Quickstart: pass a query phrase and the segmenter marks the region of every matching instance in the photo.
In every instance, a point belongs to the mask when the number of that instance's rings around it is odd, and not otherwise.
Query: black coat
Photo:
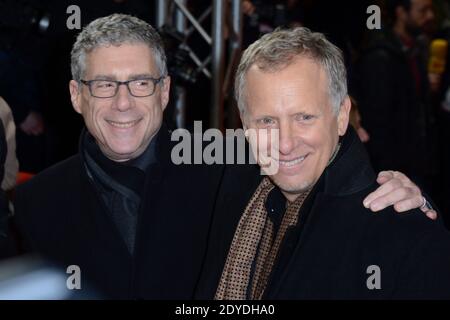
[[[376,177],[370,165],[364,147],[353,130],[349,128],[336,159],[324,172],[305,201],[299,213],[299,222],[296,227],[287,231],[265,293],[265,299],[346,299],[350,298],[373,299],[418,298],[450,298],[450,235],[439,222],[431,221],[418,209],[402,214],[397,213],[390,207],[376,214],[363,207],[363,198],[377,187]],[[242,213],[261,179],[258,168],[249,169],[243,166],[229,166],[225,172],[217,203],[206,260],[196,297],[206,299],[213,299],[233,236]],[[367,273],[367,268],[372,265],[380,266],[381,273],[381,289],[368,290],[366,283],[373,272]]]
[[[169,133],[163,128],[158,136],[157,165],[146,174],[145,193],[142,197],[136,240],[135,257],[129,254],[126,246],[100,198],[96,189],[87,175],[80,155],[76,155],[48,169],[18,188],[15,202],[16,214],[27,238],[33,249],[48,258],[60,263],[65,268],[69,265],[77,265],[81,268],[82,284],[91,283],[108,297],[115,298],[176,299],[188,299],[192,297],[194,288],[200,272],[206,246],[207,236],[217,190],[223,170],[220,166],[178,165],[171,164],[170,153],[172,144]]]
[[[423,183],[424,178],[436,172],[436,144],[435,119],[431,104],[427,75],[424,59],[417,53],[418,71],[421,80],[418,91],[408,59],[410,55],[403,47],[399,39],[391,32],[373,32],[373,38],[369,43],[363,54],[358,66],[359,81],[357,98],[363,126],[368,131],[370,138],[367,146],[371,160],[376,170],[399,170]]]

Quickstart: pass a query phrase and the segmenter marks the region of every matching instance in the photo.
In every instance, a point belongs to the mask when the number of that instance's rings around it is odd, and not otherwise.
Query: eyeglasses
[[[89,87],[89,89],[91,96],[99,98],[109,98],[113,97],[117,94],[120,85],[126,85],[130,94],[135,97],[145,97],[153,95],[155,91],[156,85],[166,77],[162,76],[156,79],[149,77],[144,78],[125,81],[105,80],[80,80],[81,83]]]

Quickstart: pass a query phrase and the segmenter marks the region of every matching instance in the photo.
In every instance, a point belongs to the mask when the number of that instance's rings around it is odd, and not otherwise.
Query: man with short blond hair
[[[363,204],[363,198],[377,187],[376,177],[363,145],[352,128],[348,126],[351,103],[347,93],[346,72],[341,51],[327,40],[323,34],[312,32],[305,27],[285,30],[278,30],[264,36],[249,47],[244,53],[236,75],[235,92],[244,128],[261,132],[262,139],[272,130],[278,130],[280,141],[271,141],[266,147],[259,145],[256,157],[267,153],[280,169],[261,178],[257,169],[251,170],[230,167],[225,173],[213,223],[204,270],[198,291],[198,297],[220,299],[365,299],[450,298],[450,233],[439,223],[428,219],[417,209],[400,216],[390,206],[373,215]],[[235,199],[224,211],[228,199]],[[247,182],[236,186],[236,179]]]

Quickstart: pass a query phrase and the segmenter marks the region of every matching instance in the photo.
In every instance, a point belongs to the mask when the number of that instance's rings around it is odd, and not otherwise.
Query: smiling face
[[[170,77],[166,78],[156,86],[154,94],[148,97],[135,97],[131,95],[125,85],[120,85],[116,96],[109,98],[97,98],[91,96],[88,87],[73,80],[69,82],[71,98],[74,109],[83,116],[87,128],[93,136],[105,156],[115,161],[126,161],[137,157],[144,152],[150,142],[161,126],[164,110],[168,102],[169,97]],[[149,47],[143,44],[123,44],[119,46],[98,47],[86,55],[86,67],[83,79],[88,80],[100,79],[109,80],[125,81],[142,77],[150,77],[157,78],[161,76],[155,63],[152,51]]]
[[[341,107],[338,116],[335,115],[330,102],[328,90],[328,78],[322,67],[311,59],[304,57],[297,57],[288,66],[274,72],[263,71],[256,65],[251,66],[246,75],[245,95],[246,103],[246,109],[241,116],[242,121],[246,129],[279,129],[279,146],[278,154],[271,157],[279,159],[278,173],[270,176],[273,181],[290,201],[294,201],[300,193],[312,187],[325,169],[337,145],[339,136],[344,134],[347,128],[350,108],[350,101],[347,97]]]

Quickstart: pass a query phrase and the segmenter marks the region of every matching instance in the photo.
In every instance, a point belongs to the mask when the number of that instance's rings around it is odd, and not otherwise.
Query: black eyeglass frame
[[[111,98],[116,96],[121,85],[126,85],[127,89],[131,96],[136,97],[146,97],[151,96],[155,93],[157,84],[158,84],[167,76],[162,76],[158,78],[148,77],[138,79],[134,79],[125,81],[109,80],[96,79],[92,80],[86,80],[80,79],[80,83],[81,83],[87,86],[92,97],[101,98]],[[112,82],[117,84],[115,91],[113,95],[107,97],[99,96],[94,95],[92,89],[92,83],[96,82],[98,81],[103,81]],[[153,85],[153,90],[150,94],[141,96],[142,95],[136,95],[132,93],[130,87],[129,88],[129,83],[136,81],[142,81],[144,80],[149,80],[153,82],[154,86]]]

